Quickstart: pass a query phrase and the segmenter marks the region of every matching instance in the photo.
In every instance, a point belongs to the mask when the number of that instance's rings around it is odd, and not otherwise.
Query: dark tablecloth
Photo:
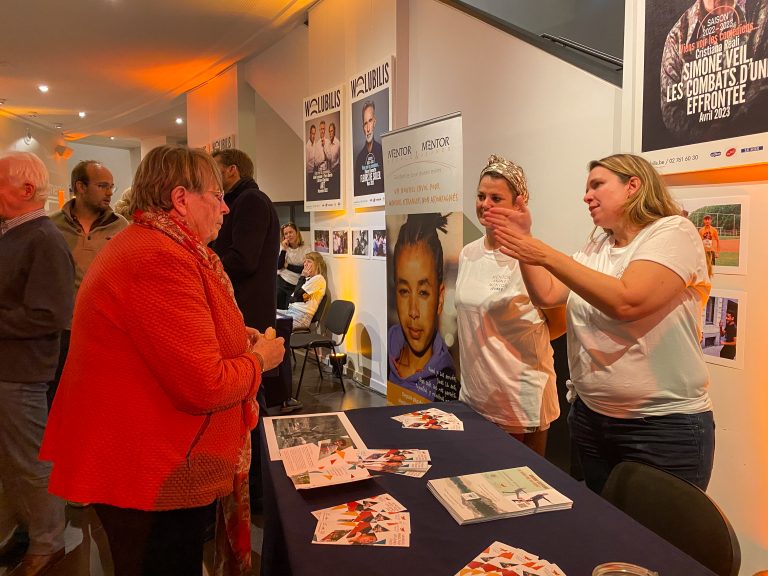
[[[560,566],[568,576],[590,576],[595,565],[611,561],[635,563],[656,571],[663,576],[713,576],[712,572],[617,509],[461,403],[454,402],[419,406],[434,406],[455,414],[464,422],[464,432],[407,430],[390,417],[415,409],[407,406],[360,409],[346,413],[368,448],[421,448],[430,450],[433,468],[421,479],[386,474],[361,482],[311,490],[295,491],[280,461],[270,462],[265,443],[263,447],[265,479],[265,537],[261,573],[266,576],[343,575],[453,575],[491,543],[497,540],[526,550]],[[428,490],[426,484],[429,479],[508,468],[527,465],[547,482],[574,501],[573,509],[532,515],[471,525],[460,526]],[[386,492],[398,499],[411,513],[411,544],[409,548],[392,548],[361,546],[338,546],[310,544],[316,523],[310,511]]]

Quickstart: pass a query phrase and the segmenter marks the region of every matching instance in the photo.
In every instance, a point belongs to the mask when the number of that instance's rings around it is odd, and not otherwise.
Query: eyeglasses
[[[115,183],[101,182],[100,182],[95,184],[100,190],[107,191],[114,191],[115,187]]]

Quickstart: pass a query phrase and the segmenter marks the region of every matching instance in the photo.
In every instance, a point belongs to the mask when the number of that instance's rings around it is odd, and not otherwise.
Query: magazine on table
[[[271,461],[281,460],[281,451],[288,448],[309,444],[316,444],[323,452],[319,457],[324,457],[335,451],[350,448],[357,450],[366,450],[366,446],[344,412],[332,412],[303,415],[268,417],[264,418],[264,430]]]
[[[541,512],[570,509],[573,502],[541,479],[528,466],[429,480],[427,484],[428,488],[443,505],[460,525],[487,521]]]

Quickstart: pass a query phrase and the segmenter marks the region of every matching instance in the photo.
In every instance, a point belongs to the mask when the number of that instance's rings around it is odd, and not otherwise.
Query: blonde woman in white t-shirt
[[[523,170],[514,163],[493,155],[481,172],[476,198],[476,211],[480,224],[486,228],[486,235],[465,246],[460,255],[456,294],[462,373],[460,399],[485,417],[540,454],[544,455],[549,425],[560,415],[552,351],[549,340],[565,332],[565,315],[564,306],[543,311],[532,304],[525,287],[517,260],[501,252],[485,216],[486,211],[495,206],[513,209],[518,196],[527,204],[528,192]]]
[[[304,243],[301,233],[295,223],[289,222],[282,225],[280,229],[281,238],[280,249],[277,267],[277,309],[283,309],[288,307],[290,297],[296,287],[303,269],[305,255],[310,252],[310,247]]]
[[[519,199],[515,210],[494,207],[485,215],[503,252],[519,260],[523,277],[532,301],[543,308],[567,303],[570,413],[569,422],[572,437],[578,448],[587,486],[599,493],[614,466],[624,460],[640,461],[663,469],[705,489],[710,479],[714,452],[714,423],[708,391],[709,378],[699,343],[702,313],[711,288],[702,244],[695,226],[683,217],[654,168],[641,157],[619,153],[591,163],[584,198],[597,231],[582,249],[571,257],[530,236],[531,214]]]

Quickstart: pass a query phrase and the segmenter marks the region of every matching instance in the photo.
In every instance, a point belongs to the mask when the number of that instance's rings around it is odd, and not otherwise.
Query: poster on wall
[[[391,124],[391,108],[393,68],[394,58],[391,57],[385,61],[351,78],[348,83],[351,108],[352,160],[353,166],[352,173],[353,207],[384,206],[384,174],[381,135],[389,131]]]
[[[735,275],[746,275],[747,267],[749,220],[749,196],[729,196],[707,197],[703,195],[698,197],[677,198],[684,214],[696,227],[702,240],[710,274],[715,277],[722,274]],[[720,188],[717,192],[726,192],[729,190]]]
[[[701,346],[706,362],[735,368],[743,368],[746,331],[745,325],[746,313],[746,293],[741,291],[725,290],[713,288],[706,304],[703,321]]]
[[[637,61],[635,68],[635,150],[639,150],[661,173],[676,173],[768,162],[768,0],[647,0],[639,4]]]
[[[456,314],[454,297],[459,255],[463,245],[462,189],[463,183],[462,126],[461,115],[455,114],[386,134],[382,140],[385,157],[386,204],[385,209],[386,230],[379,248],[387,257],[388,326],[387,341],[388,368],[387,373],[387,401],[394,405],[454,400],[458,398],[460,387],[460,372]]]
[[[325,211],[342,209],[342,190],[341,181],[342,165],[340,136],[341,132],[341,116],[343,85],[305,99],[303,103],[304,125],[305,192],[304,199],[305,211]]]

